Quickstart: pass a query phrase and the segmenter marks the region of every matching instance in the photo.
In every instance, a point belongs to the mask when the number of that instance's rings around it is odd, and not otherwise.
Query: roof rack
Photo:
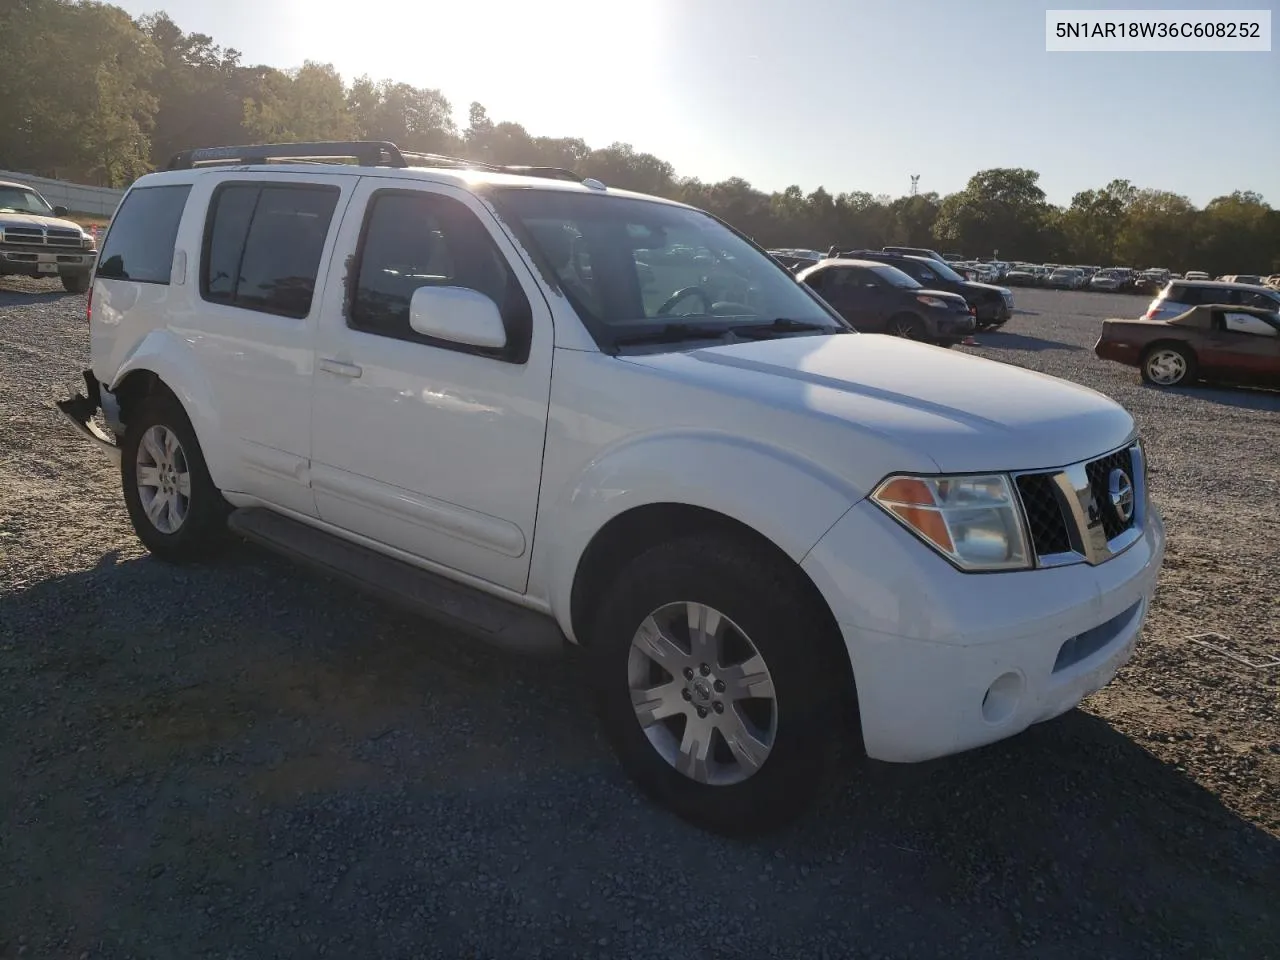
[[[172,157],[166,169],[171,170],[191,169],[198,166],[229,164],[233,165],[262,164],[284,160],[307,162],[338,162],[352,160],[363,166],[407,167],[407,163],[399,149],[392,143],[384,141],[321,141],[306,142],[210,147],[182,151]]]
[[[193,169],[200,166],[262,164],[281,161],[309,163],[334,163],[354,160],[359,165],[404,168],[412,163],[424,165],[488,171],[577,182],[587,182],[581,175],[564,168],[528,165],[501,165],[432,153],[402,151],[393,143],[386,141],[322,141],[197,148],[180,152],[172,157],[166,169],[171,170]]]

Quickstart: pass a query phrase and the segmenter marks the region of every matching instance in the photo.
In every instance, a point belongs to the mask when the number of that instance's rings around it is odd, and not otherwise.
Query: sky
[[[622,141],[671,162],[678,174],[713,181],[736,175],[769,192],[789,186],[902,195],[918,173],[920,191],[956,192],[979,169],[1010,165],[1038,170],[1050,202],[1067,204],[1074,193],[1118,178],[1187,195],[1197,205],[1236,189],[1255,190],[1280,207],[1280,42],[1268,53],[1046,53],[1045,10],[1071,8],[1062,0],[817,0],[627,0],[489,0],[467,3],[425,0],[113,0],[133,15],[165,10],[181,28],[242,51],[242,63],[291,68],[308,59],[332,63],[348,81],[362,74],[441,89],[464,128],[469,103],[480,101],[494,121],[518,121],[533,135],[581,137],[594,148]],[[1277,0],[1161,1],[1148,8],[1273,9]],[[1135,9],[1142,0],[1116,4],[1085,0],[1082,9]]]

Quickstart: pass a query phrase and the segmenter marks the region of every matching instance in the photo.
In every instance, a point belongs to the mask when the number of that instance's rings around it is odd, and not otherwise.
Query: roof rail
[[[405,151],[402,155],[409,161],[422,162],[434,166],[445,166],[476,169],[517,175],[582,182],[584,178],[579,174],[565,168],[535,165],[503,165],[433,153],[421,153]]]
[[[171,170],[191,169],[203,165],[234,164],[263,164],[281,160],[308,162],[334,162],[354,160],[361,166],[407,167],[404,157],[395,144],[385,141],[322,141],[308,142],[209,147],[182,151],[172,157],[166,169]]]

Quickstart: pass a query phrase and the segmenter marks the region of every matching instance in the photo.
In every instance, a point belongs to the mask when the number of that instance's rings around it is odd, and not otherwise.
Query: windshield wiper
[[[720,338],[735,329],[719,325],[713,326],[678,323],[667,323],[663,327],[645,332],[614,337],[614,343],[619,346],[652,343],[663,343]]]
[[[840,332],[842,329],[832,324],[824,324],[807,321],[799,321],[783,317],[767,323],[760,323],[736,325],[730,328],[734,333],[740,336],[750,336],[757,333],[799,332],[821,331]]]

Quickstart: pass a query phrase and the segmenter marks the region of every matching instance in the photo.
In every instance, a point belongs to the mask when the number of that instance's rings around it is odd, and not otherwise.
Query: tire
[[[593,621],[587,648],[602,727],[625,771],[649,797],[695,825],[725,835],[755,835],[783,827],[802,813],[818,792],[845,721],[840,711],[842,684],[848,682],[840,639],[799,579],[801,575],[737,538],[696,534],[654,547],[624,567],[602,598]],[[690,611],[708,610],[721,616],[715,652],[701,655],[691,642]],[[706,748],[699,750],[695,729],[705,733]],[[750,695],[735,699],[734,687]],[[650,707],[646,724],[639,715]],[[708,674],[697,661],[708,662]]]
[[[91,277],[89,273],[63,273],[60,278],[65,291],[77,294],[85,293],[89,289],[91,281]]]
[[[222,542],[228,506],[211,479],[192,426],[180,404],[171,394],[159,393],[146,397],[129,419],[122,444],[121,471],[125,504],[137,536],[153,555],[168,562],[185,563],[208,557]],[[154,479],[160,486],[145,482]]]
[[[1177,343],[1160,343],[1148,348],[1142,356],[1140,368],[1142,379],[1147,384],[1163,387],[1183,386],[1195,381],[1197,369],[1196,357],[1190,348]]]
[[[885,332],[889,335],[916,341],[923,341],[927,338],[924,325],[918,318],[909,314],[898,314],[890,318],[886,325]]]

